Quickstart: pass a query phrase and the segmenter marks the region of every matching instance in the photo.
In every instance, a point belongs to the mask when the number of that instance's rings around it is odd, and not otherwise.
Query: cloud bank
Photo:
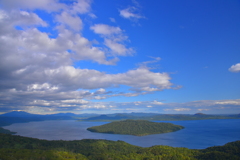
[[[181,103],[167,103],[155,100],[149,101],[115,102],[109,101],[115,97],[122,98],[134,97],[177,88],[171,81],[171,73],[155,71],[149,65],[157,63],[161,60],[160,56],[151,61],[146,61],[135,65],[138,67],[119,72],[105,72],[99,68],[90,68],[76,64],[80,62],[102,66],[110,66],[114,68],[123,57],[130,56],[137,54],[133,46],[130,45],[131,38],[123,28],[117,24],[115,17],[109,17],[113,24],[106,24],[95,20],[99,18],[92,9],[93,2],[90,0],[72,0],[68,1],[48,0],[1,0],[0,3],[0,72],[0,111],[1,113],[17,110],[43,114],[49,113],[68,112],[81,113],[85,112],[98,113],[126,112],[193,113],[200,112],[213,113],[217,110],[220,114],[225,112],[239,110],[240,100],[200,101]],[[140,13],[141,7],[137,2],[133,0],[133,5],[118,10],[121,17],[135,22],[145,17]],[[232,72],[240,72],[239,63],[228,69]],[[84,34],[86,30],[88,34]]]
[[[63,111],[75,111],[94,108],[97,109],[104,109],[106,105],[101,103],[92,102],[92,100],[97,100],[106,99],[112,97],[123,96],[128,97],[141,95],[172,88],[171,78],[168,73],[153,72],[149,68],[140,66],[122,73],[106,73],[96,69],[83,69],[79,66],[74,65],[75,62],[84,61],[92,62],[101,65],[116,65],[121,56],[132,56],[135,51],[133,48],[127,46],[128,38],[124,30],[117,26],[113,26],[99,23],[93,24],[87,28],[83,16],[89,19],[98,18],[91,10],[92,1],[86,0],[69,1],[69,3],[62,3],[56,0],[38,0],[34,1],[24,0],[14,1],[4,0],[0,2],[1,7],[0,12],[0,52],[1,56],[0,63],[0,108],[1,112],[16,110],[22,110],[40,113]],[[87,29],[104,40],[96,45],[89,39],[82,34],[82,29]],[[134,9],[129,8],[122,11],[124,16],[139,18],[136,14],[131,13]],[[122,92],[111,91],[111,88],[117,88],[125,85],[128,89]],[[39,14],[39,11],[44,12],[51,20],[46,19]],[[112,109],[115,105],[107,105]]]

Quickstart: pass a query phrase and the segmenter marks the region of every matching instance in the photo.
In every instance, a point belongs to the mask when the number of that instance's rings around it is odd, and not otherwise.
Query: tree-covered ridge
[[[117,134],[126,134],[131,135],[142,136],[152,134],[156,134],[172,132],[177,131],[184,128],[183,126],[171,124],[172,123],[162,123],[152,122],[144,120],[126,120],[122,121],[117,121],[106,124],[100,126],[96,126],[88,128],[87,130],[94,132],[106,133]]]
[[[14,135],[4,134],[0,134],[0,159],[3,160],[44,160],[64,160],[68,159],[75,160],[107,160],[111,159],[116,160],[157,160],[159,159],[164,160],[228,160],[236,160],[240,159],[240,141],[232,142],[227,144],[223,146],[213,147],[201,150],[182,148],[166,146],[156,146],[145,148],[132,145],[122,141],[96,140],[86,140],[64,141],[60,140],[56,141],[39,140],[39,139],[23,137]]]

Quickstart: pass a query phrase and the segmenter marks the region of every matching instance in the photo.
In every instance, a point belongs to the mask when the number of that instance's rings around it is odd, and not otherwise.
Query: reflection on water
[[[36,138],[50,140],[70,140],[93,139],[104,139],[118,141],[116,140],[121,140],[134,145],[145,147],[149,147],[155,145],[166,145],[176,147],[186,147],[192,149],[201,149],[206,148],[211,146],[222,145],[229,142],[233,141],[240,140],[240,119],[233,119],[229,120],[206,120],[184,121],[170,121],[168,122],[183,126],[186,128],[179,131],[170,133],[150,135],[140,137],[136,136],[128,135],[106,134],[102,133],[94,133],[86,130],[88,127],[102,125],[108,122],[79,122],[72,120],[45,121],[38,122],[20,123],[13,124],[9,126],[3,127],[6,129],[17,132],[17,134],[23,136]]]

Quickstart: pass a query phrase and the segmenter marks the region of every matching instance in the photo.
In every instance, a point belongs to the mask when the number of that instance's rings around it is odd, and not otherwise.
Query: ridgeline
[[[177,131],[184,128],[183,126],[176,125],[169,123],[162,123],[152,122],[144,120],[126,120],[122,121],[117,121],[106,124],[100,126],[96,126],[86,129],[92,132],[106,133],[115,134],[123,134],[139,136],[143,136],[152,134],[156,134],[172,132]]]

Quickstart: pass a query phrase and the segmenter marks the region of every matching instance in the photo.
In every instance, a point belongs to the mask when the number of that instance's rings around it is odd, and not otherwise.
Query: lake
[[[228,119],[224,120],[204,120],[182,121],[162,121],[184,126],[185,128],[176,132],[143,136],[141,137],[129,135],[109,134],[91,132],[86,130],[89,127],[101,125],[108,122],[80,122],[73,120],[65,120],[43,121],[24,123],[16,123],[9,126],[2,127],[18,133],[17,135],[36,138],[40,139],[53,140],[70,140],[93,139],[103,139],[116,141],[121,140],[131,144],[143,147],[149,147],[155,145],[166,145],[174,147],[185,147],[191,149],[202,149],[213,146],[219,146],[232,141],[240,140],[240,119]],[[157,122],[162,122],[160,121],[154,121]]]

